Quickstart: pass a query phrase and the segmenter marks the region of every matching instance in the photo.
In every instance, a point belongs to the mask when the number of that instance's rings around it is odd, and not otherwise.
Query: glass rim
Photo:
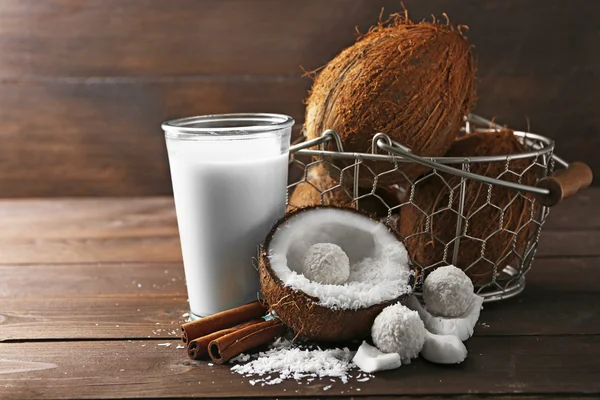
[[[232,138],[236,137],[241,138],[260,137],[267,133],[284,129],[293,126],[295,122],[293,118],[285,114],[267,113],[227,113],[223,114],[213,114],[188,117],[169,120],[161,125],[166,137],[186,139],[212,139],[227,137]],[[239,121],[239,125],[230,125],[218,126],[218,123],[234,122]],[[201,127],[203,123],[210,123],[212,126]]]

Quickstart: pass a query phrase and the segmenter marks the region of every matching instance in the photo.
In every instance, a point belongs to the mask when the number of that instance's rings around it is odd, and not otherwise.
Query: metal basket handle
[[[329,129],[322,133],[321,137],[295,144],[290,147],[290,153],[301,152],[307,155],[316,156],[333,156],[350,159],[388,160],[386,156],[377,153],[377,148],[387,152],[391,157],[395,156],[424,165],[430,168],[487,184],[491,184],[510,189],[532,193],[543,206],[554,206],[564,199],[573,196],[579,191],[590,186],[593,179],[593,174],[589,166],[582,162],[574,162],[570,164],[555,154],[551,154],[553,160],[564,168],[555,171],[551,176],[541,179],[535,187],[488,177],[455,168],[440,162],[445,157],[421,157],[412,153],[411,149],[391,140],[385,133],[378,133],[373,137],[372,154],[360,153],[348,153],[344,152],[341,140],[336,131]],[[502,129],[502,126],[484,118],[470,113],[466,118],[466,131],[471,132],[471,124],[488,126],[493,129]],[[541,152],[542,150],[529,137],[543,138],[540,135],[525,134],[519,137],[529,146]],[[331,141],[335,143],[338,151],[325,151],[325,144]],[[514,159],[536,155],[536,150],[528,153],[515,154]],[[498,161],[502,158],[494,157],[473,157],[473,160],[480,159],[489,159],[486,161]],[[318,145],[322,146],[320,151],[310,150],[310,148]],[[552,141],[544,138],[547,142],[552,143]],[[510,155],[507,160],[513,159]]]
[[[593,174],[591,168],[586,164],[582,162],[573,162],[565,169],[560,169],[554,172],[552,176],[542,179],[537,185],[538,188],[545,188],[549,190],[549,194],[538,199],[544,206],[552,206],[557,204],[564,199],[575,195],[578,191],[586,188],[591,185],[593,178]]]
[[[538,188],[544,188],[549,190],[549,194],[545,196],[538,196],[538,200],[545,206],[552,206],[557,204],[564,199],[575,195],[578,191],[586,188],[591,185],[593,178],[593,174],[591,168],[586,164],[582,162],[575,162],[569,163],[552,153],[553,160],[564,168],[556,171],[549,177],[542,179],[537,185]],[[467,129],[471,128],[468,124],[473,123],[483,125],[487,125],[495,129],[502,129],[501,125],[477,115],[469,114],[466,119]],[[532,143],[525,139],[528,145],[532,145]]]

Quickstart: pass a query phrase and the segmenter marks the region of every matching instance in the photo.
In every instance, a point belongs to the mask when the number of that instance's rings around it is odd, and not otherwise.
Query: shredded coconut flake
[[[424,346],[426,329],[418,313],[401,304],[396,304],[387,307],[375,318],[371,332],[373,341],[377,348],[385,353],[399,353],[402,364],[409,364],[411,359],[416,358]]]
[[[322,284],[309,280],[303,275],[293,271],[289,275],[285,281],[285,285],[301,291],[311,296],[319,298],[319,305],[334,309],[349,309],[354,310],[371,306],[386,301],[395,299],[403,294],[412,292],[412,288],[408,283],[411,272],[408,267],[408,255],[404,246],[400,243],[385,246],[380,257],[374,258],[366,258],[350,266],[350,275],[347,282],[343,285]]]
[[[308,384],[317,378],[329,377],[338,378],[342,383],[347,383],[351,377],[350,371],[357,367],[351,361],[354,353],[347,348],[339,349],[340,348],[322,350],[318,349],[312,350],[304,346],[294,344],[289,340],[281,338],[271,345],[271,349],[253,356],[245,355],[239,355],[234,362],[253,359],[245,364],[237,364],[231,367],[231,370],[245,377],[259,376],[264,378],[249,380],[250,385],[254,385],[259,382],[271,385],[282,383],[285,379],[293,379],[302,384],[301,380],[306,379]]]
[[[440,267],[430,273],[423,284],[423,298],[425,302],[426,308],[431,314],[444,317],[457,317],[462,315],[467,310],[473,299],[474,287],[470,278],[460,269],[452,265]]]
[[[241,363],[246,362],[250,360],[251,356],[247,354],[242,353],[237,356],[233,358],[228,362],[233,363]]]

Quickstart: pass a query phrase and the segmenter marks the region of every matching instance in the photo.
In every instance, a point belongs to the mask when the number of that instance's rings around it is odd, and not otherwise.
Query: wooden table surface
[[[368,382],[335,383],[329,391],[322,388],[331,382],[300,385],[294,381],[272,386],[250,386],[248,379],[232,373],[227,366],[210,366],[205,362],[190,362],[180,345],[178,328],[188,310],[175,215],[171,198],[71,199],[45,200],[1,200],[0,208],[0,399],[115,398],[259,397],[346,396],[379,398],[439,396],[480,397],[584,397],[600,394],[600,189],[590,189],[554,208],[542,234],[538,255],[528,276],[526,291],[517,298],[485,306],[473,337],[466,344],[470,354],[463,364],[455,366],[434,365],[421,360],[395,370],[381,373]]]

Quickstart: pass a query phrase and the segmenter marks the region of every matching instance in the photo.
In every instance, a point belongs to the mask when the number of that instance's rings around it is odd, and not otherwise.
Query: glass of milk
[[[276,221],[284,215],[291,131],[294,121],[290,116],[275,114],[222,114],[186,118],[164,122],[162,126],[165,133],[188,295],[192,318],[203,317],[256,300],[259,289],[259,277],[253,260],[258,256],[258,248]]]

